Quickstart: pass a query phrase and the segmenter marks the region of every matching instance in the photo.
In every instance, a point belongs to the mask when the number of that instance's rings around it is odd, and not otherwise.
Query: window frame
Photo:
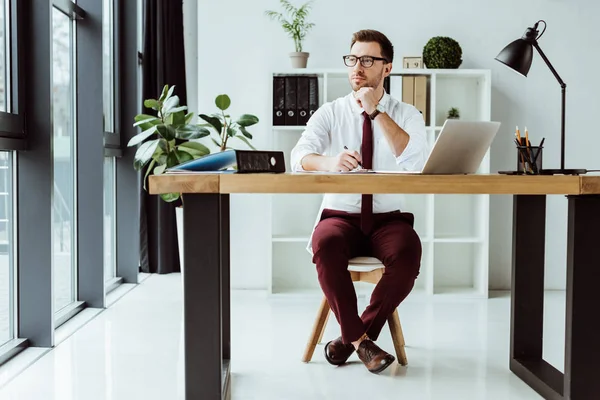
[[[7,77],[7,85],[10,89],[8,93],[8,103],[10,112],[0,112],[0,150],[27,150],[27,145],[24,116],[24,91],[25,79],[24,74],[20,73],[19,65],[23,65],[24,61],[25,46],[23,44],[25,35],[23,25],[24,15],[22,2],[15,0],[8,0],[8,21],[12,21],[7,25],[6,35],[8,39],[6,49],[10,57],[9,70]],[[4,0],[1,0],[3,8],[6,5]]]
[[[121,125],[121,101],[119,65],[120,65],[120,46],[121,41],[120,16],[120,5],[118,0],[110,0],[112,3],[112,44],[111,42],[113,57],[113,86],[112,90],[113,100],[113,132],[104,131],[104,140],[105,156],[110,156],[121,157],[122,153],[120,127]],[[103,2],[105,0],[98,0]]]

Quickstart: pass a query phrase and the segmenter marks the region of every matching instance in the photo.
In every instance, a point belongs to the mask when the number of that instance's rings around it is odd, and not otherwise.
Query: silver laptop
[[[490,121],[467,121],[448,119],[444,124],[440,133],[421,171],[402,171],[402,173],[429,174],[471,174],[476,173],[500,126],[500,122]]]

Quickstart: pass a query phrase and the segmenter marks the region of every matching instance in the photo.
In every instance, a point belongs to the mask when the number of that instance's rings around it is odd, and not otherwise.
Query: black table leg
[[[222,255],[221,242],[222,238],[221,215],[221,194],[191,194],[184,196],[184,265],[183,282],[184,332],[185,400],[201,399],[205,400],[222,399],[224,386],[228,379],[229,368],[224,369],[222,335],[222,296],[221,269]]]
[[[600,399],[600,342],[596,325],[600,307],[600,299],[597,285],[600,279],[600,196],[569,196],[568,243],[567,261],[566,316],[565,373],[564,381],[565,399],[575,400],[592,399]]]
[[[560,399],[579,400],[600,398],[600,384],[597,358],[600,353],[600,343],[594,336],[593,324],[600,302],[595,294],[595,285],[600,278],[598,256],[600,245],[600,198],[595,196],[569,196],[569,215],[568,236],[566,344],[565,375],[543,359],[542,349],[543,338],[544,268],[546,197],[542,195],[516,195],[514,199],[512,289],[511,306],[511,330],[510,369],[518,376],[546,399],[556,400]]]
[[[221,283],[222,333],[222,347],[223,369],[223,398],[228,398],[227,394],[230,385],[229,378],[231,353],[230,350],[231,323],[230,302],[230,209],[229,194],[220,194],[221,231]]]

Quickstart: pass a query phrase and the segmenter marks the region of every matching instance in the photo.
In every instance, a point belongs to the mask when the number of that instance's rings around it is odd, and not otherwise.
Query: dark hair
[[[350,48],[357,42],[375,42],[379,43],[381,50],[381,56],[389,62],[393,62],[394,52],[393,46],[389,39],[382,33],[378,31],[374,30],[361,30],[354,33],[352,37],[352,40]]]

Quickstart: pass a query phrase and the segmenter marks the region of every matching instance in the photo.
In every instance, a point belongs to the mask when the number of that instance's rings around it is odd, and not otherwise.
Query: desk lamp
[[[538,39],[542,36],[546,29],[546,21],[540,20],[526,30],[523,36],[507,45],[498,55],[495,59],[500,62],[506,65],[518,73],[526,77],[532,64],[533,54],[533,47],[537,50],[544,61],[557,80],[561,87],[562,93],[561,135],[561,164],[560,169],[542,169],[541,173],[551,175],[557,174],[574,175],[584,174],[588,171],[584,169],[565,169],[564,164],[565,153],[564,149],[565,145],[565,115],[566,85],[562,80],[541,49],[538,44]],[[544,29],[538,37],[537,27],[540,22],[544,22]]]

